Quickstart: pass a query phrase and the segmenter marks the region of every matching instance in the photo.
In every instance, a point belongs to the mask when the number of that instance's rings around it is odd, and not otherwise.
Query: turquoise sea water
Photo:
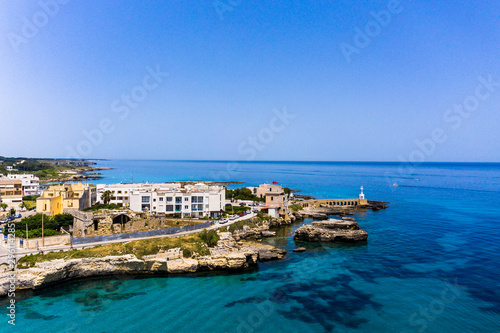
[[[423,164],[410,170],[396,163],[363,163],[225,162],[139,161],[98,161],[99,165],[117,168],[103,172],[107,183],[130,181],[133,173],[134,181],[209,180],[213,179],[243,181],[247,186],[275,180],[282,184],[319,198],[356,197],[362,184],[367,198],[391,202],[387,210],[360,212],[355,215],[359,223],[369,234],[368,244],[294,244],[292,233],[301,223],[279,229],[277,238],[267,240],[271,244],[286,248],[290,253],[281,261],[262,263],[258,269],[233,274],[146,278],[112,278],[69,282],[17,300],[16,328],[7,327],[6,302],[2,303],[3,322],[0,331],[36,332],[445,332],[500,332],[500,206],[498,199],[500,188],[500,164]],[[304,254],[291,252],[296,245],[306,246]]]

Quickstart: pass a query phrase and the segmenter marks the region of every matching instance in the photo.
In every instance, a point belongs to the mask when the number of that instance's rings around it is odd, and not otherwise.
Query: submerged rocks
[[[329,219],[328,221],[312,222],[312,225],[304,225],[296,230],[294,234],[294,239],[313,242],[357,242],[366,241],[368,237],[368,233],[364,230],[361,230],[357,222],[352,218],[348,218],[341,220]]]
[[[293,252],[302,252],[306,251],[306,248],[302,247],[298,247],[298,248],[293,249]]]

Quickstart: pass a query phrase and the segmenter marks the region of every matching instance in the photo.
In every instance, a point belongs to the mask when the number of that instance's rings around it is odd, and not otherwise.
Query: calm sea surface
[[[282,261],[262,263],[258,269],[236,274],[183,276],[163,278],[99,279],[66,283],[17,300],[16,327],[8,327],[4,300],[1,305],[4,323],[0,324],[0,332],[323,332],[500,332],[500,164],[425,164],[409,169],[397,163],[199,162],[174,161],[98,161],[99,166],[116,168],[104,172],[103,183],[141,181],[157,182],[181,180],[222,180],[243,181],[247,186],[274,181],[318,198],[358,197],[360,186],[364,186],[366,198],[390,202],[389,208],[378,212],[360,212],[355,216],[362,228],[369,232],[368,244],[355,245],[294,244],[292,233],[301,223],[277,230],[280,237],[267,240],[270,244],[286,248],[290,252]],[[291,252],[296,245],[306,246],[304,254]]]

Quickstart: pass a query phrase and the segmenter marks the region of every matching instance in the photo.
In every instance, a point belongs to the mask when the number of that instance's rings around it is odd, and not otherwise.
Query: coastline
[[[171,259],[167,256],[160,253],[139,258],[132,254],[92,258],[64,259],[58,259],[36,263],[35,267],[25,268],[19,268],[14,271],[6,271],[0,274],[0,298],[7,296],[9,292],[10,278],[13,272],[16,276],[16,291],[29,290],[38,290],[76,279],[123,275],[132,276],[155,276],[178,275],[208,272],[224,272],[243,271],[248,268],[257,267],[259,262],[282,259],[286,255],[286,251],[272,246],[250,241],[236,241],[229,232],[221,233],[221,238],[216,249],[211,249],[210,255],[187,258],[182,257],[175,259]]]

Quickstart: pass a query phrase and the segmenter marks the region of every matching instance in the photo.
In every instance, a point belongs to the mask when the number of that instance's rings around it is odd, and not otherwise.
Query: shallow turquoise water
[[[500,186],[500,164],[428,164],[416,167],[411,174],[400,174],[396,163],[238,163],[237,171],[228,172],[227,162],[106,161],[99,164],[118,168],[106,172],[106,182],[130,181],[130,175],[134,172],[134,181],[165,181],[195,179],[212,179],[217,174],[231,180],[242,180],[251,185],[274,180],[319,198],[336,197],[356,197],[362,184],[368,199],[390,201],[390,209],[374,212],[357,213],[356,217],[361,226],[369,232],[369,243],[360,245],[299,244],[308,247],[305,253],[290,252],[296,245],[291,237],[292,232],[299,224],[278,230],[280,237],[268,240],[272,244],[291,250],[284,260],[260,264],[259,269],[236,274],[131,279],[119,278],[72,282],[42,291],[31,297],[17,300],[16,328],[12,329],[5,324],[0,324],[0,331],[79,332],[377,332],[500,332],[500,293],[499,289],[500,257],[500,205],[498,201]],[[400,186],[391,186],[396,181]]]

